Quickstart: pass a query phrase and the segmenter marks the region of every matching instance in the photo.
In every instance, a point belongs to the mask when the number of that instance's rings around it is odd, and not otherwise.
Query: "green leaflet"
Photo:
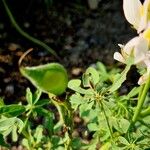
[[[112,86],[109,90],[111,92],[113,92],[117,90],[122,84],[126,79],[127,74],[130,69],[131,65],[132,64],[128,64],[125,68],[121,74],[117,74],[116,77],[116,78]]]
[[[4,138],[2,134],[0,134],[0,144],[1,146],[9,148],[9,145],[6,143]]]
[[[68,82],[68,78],[66,69],[61,65],[57,63],[48,63],[50,64],[41,65],[33,67],[20,67],[20,71],[24,77],[25,77],[37,88],[43,92],[47,93],[51,93],[57,95],[59,95],[65,92]]]
[[[95,68],[91,67],[89,67],[83,75],[82,77],[83,81],[84,88],[85,87],[90,87],[91,85],[92,83],[94,87],[97,83],[98,83],[100,78],[99,79],[99,74]]]
[[[25,107],[21,105],[13,104],[11,105],[7,105],[0,107],[0,115],[13,116],[13,117],[16,116],[21,115],[24,111],[25,113]]]

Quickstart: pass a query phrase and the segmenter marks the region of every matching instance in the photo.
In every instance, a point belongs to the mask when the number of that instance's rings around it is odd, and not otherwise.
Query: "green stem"
[[[113,137],[113,133],[109,123],[108,118],[104,109],[103,103],[101,102],[100,102],[102,110],[104,114],[107,124],[107,126],[108,126],[111,137],[112,139]]]
[[[69,103],[68,104],[66,99],[63,103],[63,101],[54,100],[56,99],[53,97],[52,98],[50,93],[49,96],[51,100],[57,109],[60,116],[59,126],[60,125],[64,126],[65,130],[66,128],[65,135],[67,137],[67,141],[63,144],[65,145],[65,150],[71,150],[71,147],[70,147],[72,140],[73,124],[72,110]]]
[[[142,92],[139,97],[138,102],[134,115],[132,119],[132,124],[133,126],[138,119],[140,112],[141,114],[142,107],[146,97],[148,91],[150,86],[150,76],[149,76],[147,81],[144,87]]]
[[[148,107],[148,108],[142,111],[140,115],[141,117],[145,117],[149,115],[150,115],[150,107]]]
[[[139,100],[141,96],[144,89],[144,85],[141,85],[140,90],[138,96],[138,98]]]
[[[52,102],[55,106],[56,107],[59,114],[59,118],[60,116],[59,120],[59,124],[63,125],[64,123],[65,125],[64,115],[65,117],[65,112],[63,107],[59,104],[58,105],[58,101],[57,103],[56,101],[51,99]]]
[[[33,37],[21,29],[20,27],[15,20],[12,14],[5,1],[6,0],[2,0],[3,3],[7,13],[12,24],[19,33],[26,38],[36,44],[37,44],[42,47],[48,51],[58,59],[60,60],[60,59],[55,51],[46,44],[43,42]]]

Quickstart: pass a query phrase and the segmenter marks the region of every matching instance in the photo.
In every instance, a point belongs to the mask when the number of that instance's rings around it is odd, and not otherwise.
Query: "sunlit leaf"
[[[111,147],[112,146],[110,142],[106,142],[105,144],[101,146],[100,150],[109,150]]]
[[[26,92],[26,99],[29,104],[32,105],[32,93],[29,87],[28,89],[27,87]]]
[[[105,65],[101,62],[97,62],[96,64],[97,68],[100,73],[107,74],[107,71]]]
[[[41,90],[37,89],[33,96],[33,103],[36,104],[39,100],[41,96],[42,93]]]
[[[43,128],[40,124],[36,129],[34,136],[35,138],[37,143],[38,143],[42,140],[43,136]]]
[[[22,145],[28,149],[30,149],[29,141],[28,140],[24,138],[22,141]]]
[[[10,133],[14,124],[16,120],[16,117],[12,117],[14,118],[1,118],[0,121],[0,133],[3,133],[4,137],[5,136]],[[8,130],[9,129],[11,129],[9,133],[5,134],[4,132]]]
[[[68,80],[67,72],[66,72],[65,68],[61,65],[57,63],[51,63],[47,64],[33,67],[21,67],[20,70],[23,76],[24,76],[31,81],[32,84],[37,88],[43,92],[48,93],[52,93],[56,95],[59,95],[65,92],[67,86]]]
[[[95,68],[91,67],[89,67],[83,75],[82,80],[83,78],[83,83],[84,87],[91,87],[96,85],[99,81],[99,74]]]
[[[95,123],[89,123],[88,125],[88,129],[91,131],[98,131],[99,130],[99,126]]]
[[[129,127],[130,123],[129,121],[123,118],[117,119],[119,118],[111,117],[111,123],[115,129],[121,133],[126,133]]]
[[[122,84],[126,79],[127,74],[130,69],[131,65],[129,65],[131,64],[127,65],[123,72],[118,76],[117,77],[114,82],[112,86],[109,90],[111,92],[113,92],[117,90]]]
[[[68,85],[68,89],[69,88],[75,91],[76,92],[83,94],[92,94],[93,91],[91,89],[87,89],[87,90],[83,88],[80,87],[81,81],[82,80],[76,79],[69,81]]]
[[[24,123],[21,119],[17,118],[16,121],[17,121],[18,133],[21,133],[23,129],[25,124]]]
[[[80,94],[76,93],[78,94],[75,94],[70,97],[70,101],[72,106],[72,108],[76,110],[80,104],[85,103],[84,99],[83,98]]]
[[[16,142],[18,138],[17,131],[17,126],[13,126],[12,131],[12,139],[15,143]]]
[[[121,143],[125,145],[129,145],[129,143],[124,137],[120,136],[118,138]]]
[[[77,79],[76,79],[69,81],[68,86],[71,90],[72,89],[75,87],[79,87],[81,84],[81,80]]]

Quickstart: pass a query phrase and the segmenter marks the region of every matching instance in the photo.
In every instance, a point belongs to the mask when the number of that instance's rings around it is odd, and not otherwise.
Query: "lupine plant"
[[[11,138],[13,142],[17,141],[29,150],[41,150],[45,149],[50,150],[77,150],[75,149],[87,150],[146,150],[150,149],[150,98],[148,93],[150,86],[150,24],[150,0],[145,0],[143,4],[138,0],[124,0],[123,5],[124,13],[127,20],[137,31],[138,35],[124,45],[119,44],[121,52],[114,52],[114,59],[124,64],[124,70],[117,68],[107,68],[102,62],[97,62],[94,66],[90,66],[85,72],[80,79],[75,79],[68,81],[67,71],[63,66],[57,63],[53,63],[32,67],[24,67],[20,64],[20,71],[38,90],[32,93],[28,87],[26,93],[26,98],[27,102],[25,104],[21,103],[17,104],[5,105],[1,99],[0,104],[0,145],[9,149],[10,145],[6,141]],[[133,65],[136,67],[140,77],[136,84],[127,92],[121,93],[122,84],[126,81],[128,72]],[[74,135],[73,133],[75,129],[74,116],[77,115],[83,120],[84,131],[87,136],[87,138]],[[42,93],[47,94],[49,98],[45,99],[42,98]]]

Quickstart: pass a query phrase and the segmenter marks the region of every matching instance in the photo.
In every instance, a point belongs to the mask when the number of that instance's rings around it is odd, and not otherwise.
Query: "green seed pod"
[[[43,65],[42,65],[30,67],[20,67],[20,71],[24,77],[26,77],[34,86],[40,90],[45,93],[51,93],[57,95],[63,94],[62,93],[66,90],[68,82],[68,77],[66,69],[61,65],[57,63],[51,63]]]

